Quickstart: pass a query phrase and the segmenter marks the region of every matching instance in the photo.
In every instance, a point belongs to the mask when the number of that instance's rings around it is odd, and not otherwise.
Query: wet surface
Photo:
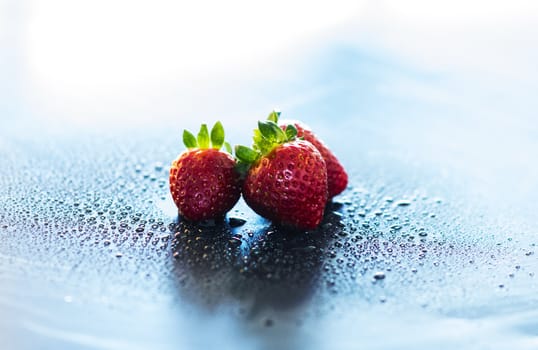
[[[538,188],[536,101],[529,92],[537,86],[531,75],[526,81],[505,61],[503,75],[490,75],[451,57],[445,67],[413,62],[399,50],[382,52],[365,44],[327,39],[319,46],[289,53],[265,70],[265,59],[238,70],[235,64],[209,79],[203,67],[185,82],[181,74],[140,86],[108,67],[112,82],[92,81],[89,73],[71,76],[76,67],[49,66],[38,51],[23,50],[16,35],[0,42],[11,57],[0,71],[10,78],[1,82],[0,181],[0,341],[6,349],[158,349],[198,348],[241,349],[432,349],[535,349],[538,345],[538,263],[536,219]],[[350,174],[350,187],[328,205],[320,228],[305,232],[285,231],[253,213],[241,200],[222,222],[194,224],[180,220],[168,192],[168,166],[181,150],[180,134],[183,127],[195,131],[201,121],[212,124],[217,116],[225,126],[229,142],[247,145],[256,120],[263,117],[278,103],[285,118],[302,119],[335,151]],[[47,79],[31,63],[41,56],[40,65],[57,74]],[[155,66],[136,65],[144,84]],[[24,23],[25,6],[15,6],[14,23]],[[28,62],[14,59],[28,53]]]
[[[536,285],[535,276],[537,265],[534,236],[518,218],[502,215],[502,203],[493,203],[468,195],[466,177],[439,175],[438,169],[413,165],[387,154],[343,156],[351,175],[350,187],[329,205],[320,229],[304,232],[287,232],[258,217],[241,201],[222,222],[197,225],[179,220],[167,190],[167,165],[177,149],[173,133],[169,141],[161,138],[162,132],[134,137],[89,137],[30,140],[5,135],[2,146],[2,199],[0,252],[2,288],[1,293],[2,337],[15,348],[31,348],[38,343],[44,348],[165,348],[225,345],[230,348],[328,348],[334,346],[351,349],[360,341],[378,348],[429,346],[499,346],[516,343],[522,348],[535,346]],[[495,332],[496,344],[491,345],[491,332]],[[416,339],[418,329],[427,334]]]

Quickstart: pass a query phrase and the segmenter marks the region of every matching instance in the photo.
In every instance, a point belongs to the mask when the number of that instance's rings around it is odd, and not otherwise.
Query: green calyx
[[[238,166],[240,170],[246,170],[252,164],[258,160],[259,158],[268,154],[276,147],[287,142],[295,140],[297,135],[297,130],[295,126],[291,124],[286,126],[285,130],[279,127],[276,121],[270,120],[265,121],[258,121],[258,128],[254,130],[253,143],[252,148],[240,145],[235,147],[235,154],[238,161]],[[275,115],[280,112],[273,111]],[[275,119],[278,120],[278,115]]]
[[[211,148],[219,150],[224,146],[228,153],[232,154],[232,149],[229,143],[225,141],[225,136],[224,129],[220,121],[217,121],[209,133],[207,124],[202,124],[199,132],[196,137],[192,133],[187,130],[183,130],[183,142],[185,146],[189,149],[196,149],[194,148],[205,149]]]
[[[271,121],[279,125],[279,121],[281,114],[280,110],[276,109],[275,109],[268,115],[267,120],[267,121]],[[295,132],[294,137],[299,140],[304,140],[304,136],[297,137],[297,132],[299,131],[295,130]],[[291,121],[290,120],[287,124],[291,123]],[[288,129],[286,127],[286,133]]]
[[[254,139],[253,149],[259,151],[263,156],[269,153],[277,146],[287,142],[295,140],[297,134],[297,130],[295,126],[291,124],[287,125],[284,131],[274,121],[267,120],[267,121],[258,121],[258,128],[254,130],[254,134],[253,141]]]

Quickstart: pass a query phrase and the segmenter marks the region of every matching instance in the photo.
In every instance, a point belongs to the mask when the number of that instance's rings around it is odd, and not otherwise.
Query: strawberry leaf
[[[258,128],[263,137],[269,141],[273,143],[282,143],[288,140],[287,139],[286,135],[282,129],[274,122],[270,121],[258,121]]]
[[[298,131],[294,125],[289,125],[283,130],[277,123],[280,116],[280,111],[276,109],[269,114],[267,121],[258,121],[258,128],[254,129],[253,144],[252,148],[257,151],[262,155],[266,155],[273,151],[277,146],[296,139]]]
[[[274,122],[274,123],[278,123],[279,118],[281,113],[278,109],[274,109],[269,115],[267,119],[268,120]]]
[[[212,147],[217,150],[221,148],[224,143],[225,136],[224,131],[224,129],[220,121],[217,121],[213,127],[210,135]]]
[[[263,137],[268,140],[271,141],[276,141],[277,137],[277,133],[270,122],[266,122],[260,121],[258,123],[258,129]]]
[[[240,145],[236,145],[235,148],[235,152],[236,158],[240,160],[242,162],[247,164],[251,164],[255,162],[258,158],[260,154],[259,152],[248,147]]]
[[[198,147],[198,144],[196,139],[192,133],[187,130],[184,130],[183,133],[183,142],[185,146],[189,149],[195,148]]]
[[[224,142],[224,145],[226,150],[229,154],[233,154],[232,148],[229,142]]]
[[[296,127],[292,124],[289,124],[286,126],[285,133],[287,137],[287,140],[294,140],[296,137],[298,133],[298,131]]]
[[[199,132],[197,136],[198,145],[200,149],[205,149],[209,148],[209,142],[210,142],[208,129],[206,124],[202,124]]]
[[[263,154],[268,154],[275,146],[277,144],[264,137],[261,133],[259,129],[255,129],[254,131],[253,142],[254,140],[253,148],[254,150],[259,151]]]

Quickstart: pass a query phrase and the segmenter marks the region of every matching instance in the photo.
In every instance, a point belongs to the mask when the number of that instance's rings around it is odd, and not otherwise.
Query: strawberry
[[[284,121],[279,124],[282,129],[285,129],[288,124],[293,124],[296,128],[298,132],[296,136],[310,142],[318,149],[326,163],[328,180],[328,195],[329,199],[341,193],[347,187],[348,181],[348,176],[344,168],[337,158],[332,152],[311,130],[308,126],[298,121]],[[275,110],[269,115],[268,120],[278,123],[280,115],[280,111]]]
[[[209,137],[207,125],[203,124],[196,138],[193,134],[185,129],[183,133],[183,142],[187,148],[171,165],[169,178],[171,195],[181,215],[187,220],[196,221],[219,218],[225,215],[237,202],[240,196],[241,190],[240,174],[235,170],[236,162],[231,155],[231,148],[229,144],[224,142],[224,130],[221,123],[217,122],[211,130],[211,137]],[[224,143],[229,153],[219,151]]]
[[[239,160],[239,166],[246,173],[243,186],[243,196],[247,204],[260,215],[271,220],[276,223],[301,229],[312,229],[317,227],[322,220],[327,199],[327,175],[325,163],[320,153],[310,142],[296,139],[297,130],[293,125],[289,125],[283,130],[273,121],[258,122],[258,128],[254,132],[254,144],[253,149],[243,146],[236,146],[236,156]]]

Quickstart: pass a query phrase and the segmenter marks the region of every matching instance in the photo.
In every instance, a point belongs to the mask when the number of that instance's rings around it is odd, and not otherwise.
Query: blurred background
[[[394,101],[418,101],[448,108],[475,109],[472,114],[494,114],[488,117],[497,120],[502,111],[518,117],[533,108],[536,77],[536,6],[533,1],[516,1],[510,4],[503,1],[407,2],[387,1],[281,2],[277,1],[254,4],[248,1],[231,1],[225,4],[212,1],[189,2],[165,1],[9,1],[1,2],[2,105],[15,120],[25,117],[58,124],[66,122],[89,127],[104,123],[133,125],[167,120],[186,122],[193,117],[246,118],[261,114],[276,104],[289,112],[336,116],[354,114],[357,118]],[[385,101],[383,106],[376,105],[377,99]]]
[[[0,0],[0,201],[0,339],[11,349],[57,349],[212,348],[353,348],[361,342],[373,348],[532,348],[538,345],[535,237],[537,233],[538,155],[538,3],[534,1],[303,1],[134,1]],[[211,294],[220,277],[199,278],[198,272],[182,270],[193,260],[171,236],[158,236],[153,246],[109,236],[112,217],[95,218],[96,207],[117,206],[121,222],[144,220],[170,226],[171,235],[182,225],[167,193],[167,165],[181,150],[181,129],[196,130],[202,122],[222,121],[232,144],[249,144],[254,125],[277,106],[286,118],[304,120],[328,143],[350,172],[350,186],[320,232],[321,241],[307,239],[307,246],[323,247],[314,268],[292,258],[299,271],[318,271],[313,280],[323,281],[301,296],[301,311],[278,310],[275,303],[257,304],[229,292]],[[248,253],[258,238],[274,231],[240,203],[233,215],[246,218],[241,247]],[[419,229],[430,232],[420,248],[410,248],[406,230]],[[213,295],[208,309],[185,294]],[[224,275],[227,289],[239,274],[234,264]],[[272,262],[263,269],[292,274],[296,271]],[[408,212],[394,204],[399,198],[413,201]],[[377,269],[387,274],[386,282],[371,282]],[[280,248],[266,250],[262,256],[271,262]],[[261,287],[249,277],[235,285]],[[368,248],[348,248],[368,238]],[[441,241],[456,251],[436,248]],[[340,270],[338,259],[350,263]],[[334,230],[345,226],[346,236]]]
[[[0,8],[0,90],[0,109],[4,128],[27,128],[72,133],[74,128],[101,133],[128,129],[173,128],[179,133],[182,128],[197,128],[200,120],[210,123],[220,118],[231,130],[265,116],[273,107],[279,107],[290,118],[302,118],[327,133],[352,131],[372,125],[390,140],[399,139],[398,146],[417,153],[454,152],[456,156],[441,162],[481,162],[486,173],[504,171],[494,164],[502,158],[505,168],[526,164],[525,150],[533,147],[537,135],[536,110],[538,46],[536,42],[538,9],[534,1],[455,1],[447,2],[410,1],[403,3],[397,1],[267,2],[232,1],[228,2],[200,1],[195,4],[175,1],[2,1]],[[239,143],[249,143],[249,127],[232,136]],[[527,187],[538,174],[531,169],[529,174],[517,174]],[[380,120],[393,127],[376,128]]]

